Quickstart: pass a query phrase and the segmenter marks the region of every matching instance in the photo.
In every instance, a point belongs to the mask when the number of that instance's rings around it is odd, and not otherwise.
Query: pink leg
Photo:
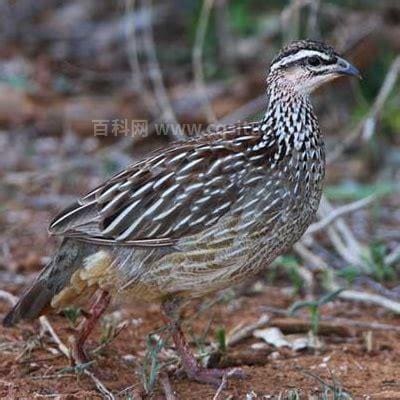
[[[103,290],[98,294],[96,299],[91,306],[88,314],[82,322],[80,323],[76,337],[73,338],[71,351],[73,360],[76,364],[80,364],[87,363],[89,360],[86,354],[84,347],[86,341],[96,324],[98,320],[104,312],[108,306],[110,302],[111,297],[108,292]]]
[[[182,331],[177,318],[177,312],[176,305],[172,302],[165,302],[162,306],[163,313],[169,326],[176,349],[181,359],[182,365],[188,377],[199,382],[217,385],[221,384],[223,376],[243,379],[245,376],[242,370],[237,368],[227,369],[208,369],[200,366],[189,346]]]

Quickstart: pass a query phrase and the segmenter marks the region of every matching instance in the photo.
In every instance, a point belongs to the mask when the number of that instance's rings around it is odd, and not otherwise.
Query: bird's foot
[[[173,340],[175,344],[176,350],[180,357],[183,369],[190,380],[191,379],[203,383],[219,386],[229,378],[236,378],[241,379],[245,378],[244,372],[238,368],[223,369],[211,368],[205,368],[200,365],[190,348],[181,329],[179,321],[176,314],[179,303],[175,301],[165,301],[162,306],[165,320],[171,332]]]
[[[97,322],[108,306],[111,299],[109,293],[104,290],[99,290],[95,299],[90,308],[89,312],[85,313],[84,319],[79,325],[76,336],[70,338],[71,350],[71,358],[74,365],[88,364],[89,360],[85,350],[85,344],[87,339],[94,328]]]
[[[70,353],[71,363],[75,366],[89,364],[90,360],[84,348],[83,343],[79,342],[79,338],[72,336],[69,338],[70,348]]]

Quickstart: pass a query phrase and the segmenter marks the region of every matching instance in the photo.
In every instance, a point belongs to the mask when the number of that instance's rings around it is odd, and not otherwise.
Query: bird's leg
[[[89,361],[84,348],[85,343],[97,322],[108,306],[110,302],[111,296],[107,291],[101,290],[97,295],[96,299],[92,304],[88,312],[85,316],[83,321],[79,324],[77,335],[72,338],[72,344],[71,353],[73,361],[77,364],[83,364]]]
[[[223,377],[244,378],[245,376],[242,370],[238,368],[226,369],[216,369],[218,368],[209,369],[201,366],[192,352],[180,326],[177,310],[177,304],[173,301],[163,302],[162,309],[164,315],[176,347],[176,350],[181,359],[183,368],[189,378],[201,382],[216,385],[221,384]]]

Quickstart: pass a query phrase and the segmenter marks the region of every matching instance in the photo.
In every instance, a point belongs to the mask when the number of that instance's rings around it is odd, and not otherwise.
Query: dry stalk
[[[91,378],[95,385],[97,389],[102,395],[104,399],[111,400],[115,400],[115,397],[105,386],[92,372],[85,368],[84,373],[84,374]]]
[[[398,261],[400,258],[400,245],[398,245],[394,250],[385,257],[385,263],[389,265],[391,265]]]
[[[400,303],[387,298],[381,295],[364,292],[353,290],[343,290],[339,295],[339,297],[345,300],[349,300],[362,302],[368,304],[372,304],[380,306],[397,314],[400,314]]]
[[[236,327],[227,335],[226,344],[228,346],[233,346],[245,339],[251,337],[254,331],[263,327],[267,324],[270,318],[267,314],[263,314],[255,323],[249,324],[245,326],[240,325]]]
[[[227,377],[228,376],[224,375],[223,376],[221,383],[218,388],[213,398],[213,400],[218,400],[222,392],[225,388],[227,384]]]
[[[197,91],[202,102],[203,109],[208,122],[213,124],[217,120],[216,116],[208,100],[205,84],[202,57],[203,59],[203,51],[206,34],[211,10],[213,6],[214,0],[204,0],[199,20],[196,31],[194,46],[192,52],[192,65],[196,91]]]
[[[165,397],[166,400],[177,400],[177,396],[176,396],[171,384],[168,374],[165,372],[161,372],[159,375],[159,380],[164,393]]]
[[[319,256],[315,254],[306,247],[303,243],[299,242],[294,245],[294,249],[297,254],[301,257],[308,263],[316,270],[330,271],[331,269],[329,265]]]
[[[280,17],[281,19],[282,31],[286,36],[285,41],[288,42],[299,37],[300,31],[300,13],[302,8],[313,4],[315,0],[292,0],[282,11]]]
[[[0,300],[3,300],[7,302],[12,306],[13,306],[17,303],[18,299],[19,298],[6,291],[0,289]]]
[[[154,99],[145,84],[145,80],[139,60],[139,53],[137,39],[135,22],[133,14],[135,10],[135,0],[125,0],[125,10],[127,15],[132,15],[130,23],[126,24],[126,29],[125,33],[127,42],[127,50],[128,60],[130,67],[132,80],[134,84],[145,104],[147,109],[154,119],[157,118],[158,113],[156,110],[156,105]]]
[[[150,78],[153,88],[155,96],[163,115],[162,115],[166,122],[173,125],[173,129],[171,130],[175,140],[183,139],[185,136],[179,126],[168,96],[166,88],[164,84],[161,69],[157,57],[154,40],[153,27],[153,20],[144,30],[143,35],[143,41],[147,59],[147,64]],[[152,0],[142,0],[143,8],[144,6],[150,13],[152,9]]]
[[[61,354],[62,354],[69,359],[70,359],[70,353],[68,348],[61,340],[57,334],[54,330],[47,317],[42,315],[39,319],[40,324],[44,332],[48,332],[52,338],[55,343],[56,343]]]
[[[370,196],[366,197],[357,201],[346,204],[333,210],[327,215],[319,221],[311,225],[305,234],[313,234],[328,227],[330,225],[340,217],[358,210],[365,207],[370,204],[376,200],[375,194]]]
[[[341,237],[344,243],[345,249],[342,249],[343,252],[342,257],[350,262],[357,264],[361,264],[360,257],[362,247],[353,234],[343,219],[339,217],[340,218],[335,219],[334,223],[328,227],[328,236],[333,239],[333,236],[331,232],[336,231],[338,237]],[[318,212],[319,216],[325,217],[332,213],[334,209],[328,199],[323,195],[321,199],[320,206]]]
[[[57,345],[60,352],[62,354],[70,360],[70,352],[68,348],[61,340],[48,320],[46,316],[41,316],[39,319],[41,325],[44,331],[47,331]],[[88,370],[89,369],[84,369],[83,372],[86,375],[93,381],[97,389],[105,399],[111,400],[115,400],[114,396],[106,387],[95,375],[95,374]]]
[[[345,327],[343,326],[352,327],[358,329],[381,330],[387,330],[391,331],[400,332],[400,327],[395,325],[373,322],[362,321],[358,321],[353,319],[342,318],[338,317],[332,317],[321,315],[320,317],[321,321],[329,322],[338,326]],[[267,306],[262,306],[263,310],[272,314],[284,317],[288,317],[289,313],[287,309],[273,307]],[[306,323],[310,323],[310,318],[303,316],[298,315],[298,318],[300,318]],[[274,323],[274,319],[272,317],[272,324]]]

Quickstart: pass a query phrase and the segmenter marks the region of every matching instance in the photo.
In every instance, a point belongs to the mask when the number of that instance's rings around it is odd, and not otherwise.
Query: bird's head
[[[295,41],[284,47],[273,60],[270,67],[270,71],[268,79],[269,83],[277,82],[289,86],[299,92],[304,94],[308,94],[323,84],[340,76],[346,75],[360,77],[359,71],[349,62],[338,55],[332,47],[320,42],[309,40]]]

